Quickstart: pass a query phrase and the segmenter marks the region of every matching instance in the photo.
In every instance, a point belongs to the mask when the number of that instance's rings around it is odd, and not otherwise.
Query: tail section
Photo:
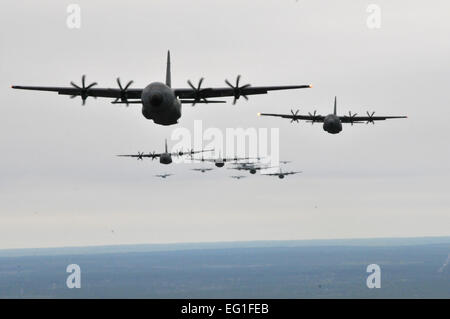
[[[337,98],[335,95],[334,106],[334,115],[337,115]]]
[[[171,68],[170,55],[170,51],[168,51],[167,56],[167,61],[166,78],[166,85],[169,87],[171,87]]]

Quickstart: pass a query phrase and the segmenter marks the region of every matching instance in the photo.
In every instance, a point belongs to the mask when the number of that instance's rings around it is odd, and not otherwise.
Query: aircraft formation
[[[148,153],[142,152],[138,152],[135,154],[126,154],[116,155],[119,157],[127,157],[134,158],[138,160],[144,160],[144,158],[148,158],[152,160],[159,158],[159,164],[168,165],[173,162],[172,158],[173,156],[182,157],[189,156],[189,163],[213,163],[216,168],[223,168],[227,163],[233,166],[228,168],[241,171],[246,171],[253,175],[258,171],[274,168],[273,166],[269,166],[263,162],[262,162],[260,157],[225,157],[220,156],[215,158],[205,158],[204,153],[215,151],[213,149],[203,150],[195,150],[193,149],[185,151],[182,150],[174,152],[168,152],[167,138],[165,141],[165,151],[162,153],[157,153],[153,151]],[[280,167],[278,173],[262,174],[261,175],[277,176],[283,179],[285,175],[289,175],[298,173],[300,172],[282,172]],[[193,171],[204,173],[214,170],[212,168],[203,166],[191,169]],[[154,176],[164,179],[175,174],[164,173],[155,175]],[[245,177],[240,175],[238,176],[229,176],[238,180]],[[285,164],[290,163],[290,161],[279,161],[280,164]],[[201,158],[195,158],[194,154],[202,154]]]
[[[265,164],[261,162],[242,162],[238,161],[236,162],[228,162],[233,166],[228,168],[234,170],[245,171],[252,175],[256,174],[259,171],[261,171],[260,175],[265,176],[276,176],[282,180],[285,176],[301,173],[301,171],[283,171],[281,166],[272,167]],[[211,167],[197,167],[190,170],[202,173],[206,173],[215,170]],[[165,179],[170,176],[172,176],[175,174],[158,174],[153,176],[161,178]],[[238,180],[248,177],[244,175],[232,175],[229,177]],[[278,168],[277,172],[267,173],[261,172],[272,168]],[[193,164],[199,161],[195,159],[192,159]],[[280,164],[282,163],[280,160]]]
[[[142,88],[132,88],[133,80],[123,85],[120,78],[116,78],[117,88],[99,88],[97,81],[86,85],[86,75],[82,76],[80,85],[70,81],[70,86],[63,87],[45,86],[25,86],[13,85],[12,89],[55,92],[61,95],[66,95],[72,98],[81,97],[82,105],[86,105],[86,101],[89,97],[98,98],[110,98],[112,104],[122,104],[128,107],[131,104],[140,104],[142,108],[142,114],[146,119],[151,120],[156,124],[167,126],[177,124],[182,114],[182,104],[189,104],[193,106],[197,104],[226,103],[222,98],[231,97],[233,106],[242,96],[246,101],[250,95],[261,95],[273,91],[312,88],[310,85],[258,86],[253,86],[249,84],[240,85],[241,75],[237,76],[234,84],[225,79],[225,87],[203,87],[204,78],[200,78],[196,85],[187,79],[188,88],[173,88],[172,84],[170,51],[168,51],[167,57],[165,82],[153,82]],[[303,121],[323,124],[323,130],[331,134],[337,134],[341,132],[344,124],[374,123],[381,120],[406,118],[406,116],[375,116],[375,111],[362,116],[350,112],[346,115],[337,115],[337,97],[334,98],[334,112],[325,116],[319,114],[315,111],[306,115],[299,114],[299,109],[295,113],[292,109],[290,114],[266,113],[258,113],[257,116],[277,117],[290,119],[291,123]],[[216,158],[204,158],[203,153],[214,150],[193,150],[173,152],[168,151],[166,139],[165,152],[159,153],[155,152],[117,155],[121,157],[131,157],[140,160],[147,158],[154,160],[158,158],[160,163],[167,165],[172,163],[172,157],[192,156],[201,152],[202,156],[198,161],[214,163],[216,167],[221,168],[227,163],[234,164],[230,169],[252,173],[270,168],[261,163],[258,157],[256,162],[251,162],[249,157],[224,158],[220,156]],[[283,172],[280,167],[278,173],[263,174],[261,175],[277,176],[281,179],[288,175],[301,173],[297,171]],[[202,167],[192,169],[204,173],[213,169]],[[154,176],[165,179],[173,174],[159,174]],[[230,176],[237,180],[245,177],[240,175]]]

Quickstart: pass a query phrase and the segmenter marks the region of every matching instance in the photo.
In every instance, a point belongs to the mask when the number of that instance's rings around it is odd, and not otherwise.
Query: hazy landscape
[[[0,250],[0,298],[6,298],[309,298],[450,298],[450,270],[445,264],[449,257],[450,249],[450,237],[435,238],[395,239],[255,242],[166,245],[149,245],[13,250]],[[70,264],[78,264],[81,269],[81,289],[68,289],[66,285],[66,267]],[[367,275],[366,266],[375,263],[381,267],[381,289],[369,289],[366,285]]]

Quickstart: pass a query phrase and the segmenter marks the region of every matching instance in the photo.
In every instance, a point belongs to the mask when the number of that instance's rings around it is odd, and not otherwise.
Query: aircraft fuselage
[[[225,164],[223,160],[218,160],[216,161],[215,162],[215,166],[219,168],[224,167]]]
[[[163,164],[170,164],[172,163],[172,159],[171,154],[167,153],[163,153],[162,155],[161,153],[160,159],[160,163]]]
[[[337,134],[342,131],[342,123],[338,116],[337,116],[334,114],[329,114],[324,118],[323,125],[323,129],[329,133],[332,134]]]
[[[174,90],[164,83],[156,82],[150,84],[143,90],[141,96],[142,106],[142,113],[145,118],[153,120],[156,124],[165,125],[171,125],[176,124],[181,115],[181,103],[175,95]],[[161,158],[161,164],[162,162],[162,156]]]

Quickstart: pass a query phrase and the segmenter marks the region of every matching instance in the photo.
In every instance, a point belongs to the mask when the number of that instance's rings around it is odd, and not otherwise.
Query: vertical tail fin
[[[167,61],[166,78],[166,85],[169,87],[171,87],[171,68],[170,55],[170,51],[168,51],[167,56]]]
[[[165,153],[169,153],[168,152],[167,139],[165,139]]]
[[[337,115],[337,98],[335,95],[334,106],[334,115]]]

